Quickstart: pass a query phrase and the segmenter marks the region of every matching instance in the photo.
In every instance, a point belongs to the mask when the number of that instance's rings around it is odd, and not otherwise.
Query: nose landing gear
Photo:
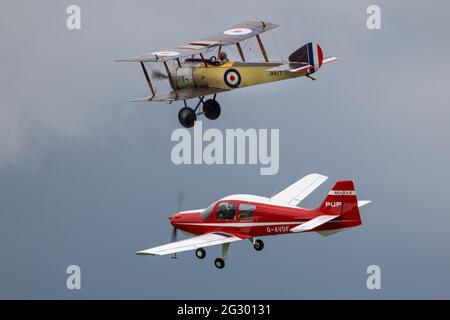
[[[256,251],[260,251],[263,250],[264,246],[264,242],[262,240],[258,239],[256,240],[255,240],[253,244],[254,248]]]
[[[187,106],[186,100],[184,100],[184,107],[179,111],[178,118],[181,125],[186,128],[190,128],[194,126],[194,125],[197,120],[197,116],[204,114],[207,119],[212,120],[218,119],[221,113],[221,108],[219,103],[216,99],[216,95],[214,95],[212,99],[207,99],[209,100],[204,101],[204,96],[199,97],[199,101],[194,109]],[[201,104],[202,106],[202,112],[196,113]]]

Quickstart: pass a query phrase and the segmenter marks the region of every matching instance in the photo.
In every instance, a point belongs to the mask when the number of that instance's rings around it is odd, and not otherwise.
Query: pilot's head
[[[227,54],[224,52],[220,52],[219,55],[219,60],[223,60],[227,59]]]

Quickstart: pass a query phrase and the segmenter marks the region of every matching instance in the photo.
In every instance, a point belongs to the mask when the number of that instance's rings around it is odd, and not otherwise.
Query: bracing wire
[[[275,35],[274,34],[273,30],[270,30],[272,37],[274,40],[275,44],[277,48],[278,53],[280,57],[280,61],[284,61],[283,56],[280,49],[278,42],[276,39]]]

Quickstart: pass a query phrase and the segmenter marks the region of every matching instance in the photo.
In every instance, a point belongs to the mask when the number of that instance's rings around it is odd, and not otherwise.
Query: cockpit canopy
[[[216,203],[215,202],[213,203],[200,214],[200,215],[203,220],[207,220],[211,214]]]
[[[215,212],[215,216],[216,220],[235,220],[239,214],[239,219],[253,219],[253,214],[256,207],[255,205],[244,203],[236,204],[238,203],[227,201],[218,201],[220,202],[215,202],[203,211],[200,215],[203,220],[207,220],[211,215],[217,203],[218,203],[217,208]]]

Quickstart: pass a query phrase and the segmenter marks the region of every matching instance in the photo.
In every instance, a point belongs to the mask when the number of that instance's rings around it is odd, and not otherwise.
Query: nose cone
[[[173,226],[176,226],[180,224],[201,222],[202,221],[200,215],[201,211],[189,211],[179,212],[172,215],[168,218],[170,222]]]
[[[173,225],[175,221],[179,219],[178,213],[176,213],[168,217],[169,220],[172,225]]]

